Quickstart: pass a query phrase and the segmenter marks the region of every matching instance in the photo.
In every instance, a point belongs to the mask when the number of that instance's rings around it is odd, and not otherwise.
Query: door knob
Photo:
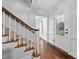
[[[66,29],[65,34],[68,34],[68,29]]]
[[[68,32],[65,32],[65,34],[68,34]]]

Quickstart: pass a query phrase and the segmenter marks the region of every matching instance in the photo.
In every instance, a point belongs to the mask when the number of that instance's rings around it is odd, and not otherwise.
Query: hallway
[[[77,4],[76,6],[77,2],[76,0],[3,0],[2,3],[2,50],[3,56],[2,54],[3,59],[76,59],[77,57]]]

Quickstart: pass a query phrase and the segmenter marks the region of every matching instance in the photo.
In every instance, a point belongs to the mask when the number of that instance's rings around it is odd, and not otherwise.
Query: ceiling
[[[56,9],[58,4],[62,3],[64,0],[32,0],[32,4],[30,8],[27,6],[27,4],[26,0],[2,0],[2,2],[3,6],[9,9],[14,11],[14,13],[16,13],[18,15],[22,15],[24,18],[27,14],[28,15],[32,14],[30,15],[34,14],[32,15],[36,14],[35,15],[43,16],[47,16],[51,13],[49,12],[55,12]]]

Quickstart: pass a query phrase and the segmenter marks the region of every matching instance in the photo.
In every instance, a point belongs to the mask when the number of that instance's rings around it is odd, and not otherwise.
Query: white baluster
[[[34,56],[35,55],[36,47],[36,35],[37,34],[33,33],[34,41],[34,50],[32,55]]]
[[[37,45],[37,50],[39,54],[39,31],[37,31],[37,39],[36,37]]]
[[[4,36],[5,32],[5,11],[2,12],[3,20],[3,29],[2,33]]]
[[[24,52],[26,52],[28,50],[28,35],[27,35],[28,34],[28,29],[27,28],[25,28],[25,33],[24,34],[25,34],[25,38],[27,38],[26,44],[27,43],[27,45],[26,48]],[[26,37],[27,36],[27,37]]]
[[[19,24],[20,23],[16,22],[16,35],[17,35],[19,36],[15,38],[18,39],[19,39],[17,43],[17,46],[19,46],[20,35],[19,30]]]
[[[14,39],[14,33],[15,29],[13,28],[15,28],[14,24],[14,20],[15,19],[11,18],[11,39],[13,43]]]
[[[29,35],[30,33],[29,37],[30,35],[29,45],[30,50],[31,48],[31,39],[32,35],[31,37],[31,31],[29,29]]]
[[[21,31],[21,35],[22,39],[21,37],[21,42],[23,45],[23,39],[24,41],[23,34],[23,27],[20,23]]]
[[[19,25],[19,46],[21,42],[20,31],[21,27],[20,29],[20,22]]]
[[[29,29],[29,48],[31,48],[31,31]]]
[[[19,29],[18,26],[19,28],[18,24],[19,25],[17,21],[16,24],[16,35],[18,35],[18,40],[19,38]],[[17,38],[16,37],[16,39],[17,39]]]
[[[14,21],[14,41],[16,41],[16,18]]]
[[[11,16],[9,14],[9,41],[11,41]]]
[[[25,30],[26,32],[25,28],[26,29],[24,25],[23,30],[24,28],[23,34],[24,32],[24,42],[25,40],[24,44],[26,44],[27,39],[26,34]]]
[[[26,50],[27,49],[28,51],[29,45],[29,36],[30,38],[29,34],[30,34],[28,29],[26,27],[25,31],[26,30],[27,42]]]

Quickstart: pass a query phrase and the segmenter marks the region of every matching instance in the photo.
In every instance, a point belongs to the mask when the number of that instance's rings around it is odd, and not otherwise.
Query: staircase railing
[[[35,57],[39,57],[39,44],[38,40],[39,34],[39,29],[36,29],[29,25],[24,22],[13,14],[9,11],[3,7],[2,8],[2,12],[3,18],[2,22],[3,20],[2,25],[2,29],[3,29],[2,33],[2,37],[6,37],[6,41],[3,42],[3,44],[11,43],[16,42],[17,42],[17,44],[15,48],[25,47],[23,46],[27,47],[26,48],[24,52],[31,50],[33,50],[33,54],[31,54]],[[8,36],[8,37],[7,38],[7,36]]]

